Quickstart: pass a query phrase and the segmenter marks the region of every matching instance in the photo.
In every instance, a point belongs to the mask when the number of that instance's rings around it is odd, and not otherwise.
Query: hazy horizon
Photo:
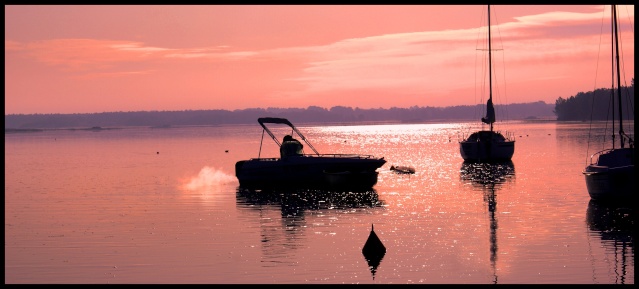
[[[43,113],[15,113],[9,114],[5,112],[5,116],[10,115],[25,115],[48,114],[89,114],[112,113],[125,113],[148,112],[173,112],[196,111],[215,111],[222,110],[230,112],[248,110],[264,110],[275,109],[290,110],[305,110],[311,108],[319,108],[329,110],[336,107],[343,107],[347,108],[368,110],[371,109],[382,109],[386,110],[393,109],[408,109],[416,107],[423,108],[429,107],[432,108],[440,108],[442,109],[454,107],[474,107],[481,104],[459,104],[461,105],[443,106],[416,106],[416,105],[401,107],[396,106],[385,108],[366,108],[350,106],[336,105],[328,107],[324,107],[315,105],[310,105],[306,107],[277,107],[273,106],[265,107],[251,107],[236,109],[222,109],[218,108],[204,109],[192,109],[168,110],[142,110],[120,111],[111,111],[89,112],[58,113],[57,112]],[[503,106],[525,104],[532,104],[542,102],[547,105],[553,105],[554,103],[549,103],[539,100],[540,101],[535,101],[523,103],[498,104],[497,106]]]

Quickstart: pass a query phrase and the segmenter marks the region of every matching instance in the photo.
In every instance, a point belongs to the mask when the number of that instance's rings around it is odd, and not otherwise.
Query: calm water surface
[[[506,127],[518,137],[512,163],[489,167],[463,164],[456,139],[466,124],[412,124],[343,126],[300,126],[301,130],[320,153],[358,153],[382,156],[388,161],[380,170],[378,183],[371,192],[317,192],[258,193],[239,190],[233,167],[237,160],[278,155],[276,145],[267,135],[260,153],[261,128],[257,125],[210,127],[140,128],[95,131],[65,130],[33,133],[5,134],[5,283],[327,283],[520,284],[634,284],[634,234],[635,210],[621,205],[607,205],[590,202],[582,173],[589,152],[588,123],[514,122]],[[370,268],[361,251],[372,226],[388,250],[376,268]],[[389,170],[391,165],[407,165],[416,168],[415,175],[399,175]]]

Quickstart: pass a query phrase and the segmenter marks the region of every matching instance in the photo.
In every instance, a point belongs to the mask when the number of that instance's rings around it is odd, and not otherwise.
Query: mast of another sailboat
[[[494,105],[492,99],[492,49],[491,45],[490,12],[490,5],[488,5],[488,58],[489,66],[488,64],[489,76],[489,98],[487,102],[486,117],[481,118],[482,122],[490,125],[490,131],[493,132],[493,123],[496,121]]]
[[[620,147],[624,149],[625,143],[624,139],[625,133],[623,130],[622,104],[621,90],[620,79],[619,54],[618,33],[617,18],[616,5],[611,5],[612,7],[613,32],[615,49],[615,56],[617,84],[617,91],[619,119],[619,129]],[[613,126],[614,124],[614,112],[613,114]],[[613,149],[614,147],[614,138],[613,140]]]
[[[488,106],[492,106],[493,105],[492,100],[492,59],[491,36],[490,9],[490,5],[488,5],[488,43],[489,65],[489,99]],[[487,110],[488,114],[486,118],[491,119],[492,116],[492,121],[490,121],[490,130],[492,133],[493,129],[493,122],[495,121],[494,116],[494,107],[488,107]],[[490,115],[491,109],[493,109],[493,115]]]

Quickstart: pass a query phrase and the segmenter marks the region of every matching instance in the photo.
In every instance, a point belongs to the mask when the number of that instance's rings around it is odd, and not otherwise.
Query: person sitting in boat
[[[284,135],[283,141],[280,147],[280,151],[281,155],[282,158],[290,156],[296,156],[303,155],[303,146],[299,141],[295,139],[290,135],[286,135],[285,137]]]

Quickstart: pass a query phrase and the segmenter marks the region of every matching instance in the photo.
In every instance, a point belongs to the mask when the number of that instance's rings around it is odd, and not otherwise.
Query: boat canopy
[[[289,120],[285,118],[267,117],[263,117],[258,119],[258,123],[262,126],[264,131],[266,131],[277,144],[281,147],[282,144],[268,128],[265,124],[269,123],[274,124],[283,124],[291,127],[294,132],[314,151],[316,155],[320,154],[306,138]]]

